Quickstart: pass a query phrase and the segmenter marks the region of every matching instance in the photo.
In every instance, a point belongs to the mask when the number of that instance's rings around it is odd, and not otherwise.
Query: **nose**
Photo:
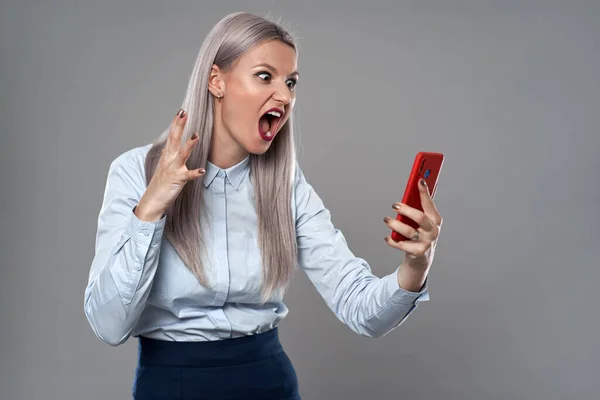
[[[285,83],[282,85],[278,85],[273,95],[273,98],[284,105],[288,105],[291,101],[292,97],[292,93],[290,91],[289,87]]]

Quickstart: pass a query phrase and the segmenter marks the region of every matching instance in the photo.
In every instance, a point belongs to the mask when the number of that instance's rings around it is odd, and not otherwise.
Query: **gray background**
[[[414,155],[419,150],[442,151],[447,157],[436,201],[445,220],[430,278],[431,302],[422,304],[404,325],[378,341],[355,335],[335,318],[300,270],[286,299],[291,314],[280,324],[283,343],[297,369],[303,399],[598,399],[600,357],[597,289],[600,276],[598,257],[599,200],[597,153],[599,149],[600,5],[598,1],[473,1],[335,2],[283,1],[227,2],[3,1],[0,10],[0,172],[2,179],[0,274],[0,399],[129,399],[136,360],[135,339],[115,349],[97,340],[83,315],[83,293],[93,254],[96,224],[109,163],[125,150],[151,142],[168,124],[179,107],[200,45],[208,30],[228,12],[243,10],[282,17],[300,38],[298,102],[300,159],[307,177],[324,200],[355,254],[366,259],[378,276],[394,271],[403,254],[387,246],[382,238],[389,233],[381,218],[393,215],[392,202],[400,200]]]

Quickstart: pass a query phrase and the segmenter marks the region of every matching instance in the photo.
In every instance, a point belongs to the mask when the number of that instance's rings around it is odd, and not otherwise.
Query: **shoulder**
[[[132,148],[125,151],[117,155],[110,163],[110,170],[121,170],[123,169],[140,174],[141,178],[145,178],[145,170],[144,165],[146,156],[152,146],[152,143]]]
[[[295,165],[294,182],[294,189],[293,193],[295,198],[296,206],[299,207],[305,206],[310,203],[317,203],[321,201],[313,186],[310,182],[300,164],[297,161]]]
[[[153,144],[146,144],[146,145],[135,147],[122,152],[119,154],[110,162],[108,174],[108,179],[112,181],[126,182],[127,184],[132,186],[136,189],[141,190],[146,187],[145,170],[145,158]]]
[[[129,149],[117,155],[111,162],[111,167],[122,166],[139,166],[143,167],[145,160],[145,158],[149,151],[152,146],[152,143],[144,145]]]
[[[298,160],[295,161],[294,170],[294,188],[297,190],[301,188],[306,184],[307,184],[306,177],[302,169]]]

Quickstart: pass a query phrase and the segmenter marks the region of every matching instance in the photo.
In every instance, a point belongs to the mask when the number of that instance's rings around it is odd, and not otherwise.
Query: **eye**
[[[297,80],[295,79],[290,79],[285,82],[292,91],[295,87],[297,83]]]
[[[264,71],[256,74],[259,78],[267,82],[271,80],[271,74],[268,72],[264,72]],[[266,78],[262,78],[262,76],[266,76]]]
[[[254,74],[257,76],[266,83],[270,82],[272,78],[272,77],[271,73],[264,71]],[[297,83],[297,79],[291,78],[286,81],[286,84],[290,90],[294,89]]]

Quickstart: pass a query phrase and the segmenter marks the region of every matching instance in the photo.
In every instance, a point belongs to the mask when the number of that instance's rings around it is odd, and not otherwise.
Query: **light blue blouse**
[[[96,336],[113,347],[122,344],[131,336],[143,336],[161,340],[190,341],[217,340],[251,335],[273,329],[289,312],[280,294],[264,305],[259,304],[259,281],[261,274],[260,252],[257,243],[257,225],[248,157],[236,165],[224,170],[209,162],[202,178],[207,208],[212,219],[212,232],[202,232],[208,244],[210,267],[206,268],[213,289],[204,289],[182,261],[163,233],[166,217],[154,222],[142,221],[132,212],[145,191],[144,158],[152,144],[122,152],[110,165],[101,208],[99,213],[94,256],[84,297],[85,314]],[[397,270],[381,278],[373,275],[367,262],[351,252],[341,231],[335,228],[331,221],[331,215],[296,163],[295,179],[292,200],[292,211],[295,222],[298,248],[298,265],[306,274],[333,313],[355,333],[369,337],[381,337],[403,323],[421,301],[429,300],[427,285],[419,292],[410,292],[398,287]]]

